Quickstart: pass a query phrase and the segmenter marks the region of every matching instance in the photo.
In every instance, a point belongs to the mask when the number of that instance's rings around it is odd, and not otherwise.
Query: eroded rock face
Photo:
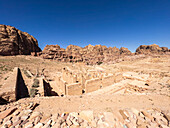
[[[83,48],[78,46],[73,45],[69,45],[66,49],[60,48],[60,46],[56,45],[47,45],[44,49],[41,54],[42,54],[41,56],[46,59],[52,59],[64,62],[83,62],[87,64],[97,64],[101,62],[105,62],[112,61],[116,58],[117,58],[121,55],[131,55],[132,53],[126,48],[122,48],[119,50],[118,48],[114,47],[108,47],[100,45],[96,45],[94,46],[89,44],[89,45]]]
[[[132,55],[131,51],[127,48],[123,47],[121,47],[120,50],[119,50],[121,55]]]
[[[80,47],[75,45],[70,45],[65,49],[59,47],[61,46],[57,45],[47,45],[41,53],[40,53],[43,58],[47,59],[51,59],[63,62],[83,62],[83,63],[92,65],[95,64],[100,64],[104,62],[105,63],[118,61],[122,58],[123,59],[127,59],[123,57],[130,57],[136,54],[136,55],[141,54],[163,54],[170,51],[167,47],[159,47],[159,46],[155,44],[151,45],[142,45],[139,47],[137,49],[135,53],[132,53],[128,48],[122,47],[120,49],[115,47],[108,47],[100,45],[96,45],[94,46],[90,44],[84,47]]]
[[[162,54],[169,51],[167,47],[159,47],[158,45],[154,44],[150,45],[142,45],[137,48],[135,54]]]
[[[4,25],[0,24],[0,55],[30,55],[32,51],[33,52],[40,52],[41,50],[38,46],[38,41],[32,36],[25,32],[23,32],[19,30],[14,27],[6,25]]]

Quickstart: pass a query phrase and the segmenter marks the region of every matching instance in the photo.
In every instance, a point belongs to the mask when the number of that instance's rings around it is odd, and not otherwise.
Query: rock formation
[[[1,23],[0,28],[0,55],[30,55],[32,51],[33,52],[40,52],[41,50],[38,46],[38,41],[32,36],[25,32],[23,32],[19,30],[14,27],[6,25],[2,25]]]
[[[154,44],[150,45],[140,45],[136,50],[135,54],[162,54],[169,51],[167,47],[159,47],[158,45]]]
[[[132,55],[131,51],[127,48],[123,47],[121,47],[120,50],[119,50],[121,55]]]
[[[41,57],[45,58],[46,59],[53,59],[58,61],[67,62],[83,62],[87,64],[99,64],[102,62],[107,62],[112,61],[116,58],[119,58],[119,56],[124,55],[132,55],[132,54],[128,49],[123,47],[119,50],[118,48],[114,47],[108,47],[100,45],[96,45],[94,46],[89,44],[89,45],[83,48],[78,46],[72,45],[70,45],[65,49],[59,47],[61,46],[57,45],[47,45],[41,53]]]

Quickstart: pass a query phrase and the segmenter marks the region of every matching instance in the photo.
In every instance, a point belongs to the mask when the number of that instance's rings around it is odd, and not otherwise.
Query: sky
[[[48,45],[52,44],[56,45],[57,44],[64,48],[71,44],[76,45],[83,47],[89,44],[94,45],[100,44],[109,47],[126,47],[134,53],[136,49],[139,45],[145,45],[156,44],[170,48],[170,0],[0,0],[0,24],[11,25],[22,31],[27,32],[35,37],[38,41],[40,48],[43,49],[48,43]]]

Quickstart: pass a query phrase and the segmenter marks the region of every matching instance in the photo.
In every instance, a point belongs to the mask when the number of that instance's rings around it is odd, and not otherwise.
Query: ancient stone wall
[[[53,88],[57,88],[55,90],[59,92],[58,94],[69,95],[80,95],[84,93],[87,93],[95,91],[103,87],[110,86],[114,84],[116,82],[123,80],[122,74],[120,73],[118,73],[114,74],[101,71],[98,71],[94,69],[92,70],[87,70],[83,68],[71,67],[73,68],[64,67],[62,70],[62,72],[57,74],[55,80],[56,78],[56,86]]]
[[[102,79],[96,78],[88,80],[85,82],[85,93],[87,93],[95,91],[101,88],[102,81],[100,80]]]
[[[23,79],[21,72],[19,68],[16,68],[17,72],[16,88],[15,93],[16,96],[16,100],[30,96],[29,95],[28,90]]]
[[[22,98],[29,97],[28,90],[25,84],[24,80],[22,76],[22,74],[19,68],[15,67],[17,68],[14,68],[13,72],[8,76],[10,77],[6,79],[8,80],[5,80],[4,84],[0,92],[0,97],[2,101],[10,102],[18,100]]]
[[[66,85],[66,95],[81,95],[82,93],[82,87],[81,83],[74,83],[72,84]]]
[[[51,96],[51,88],[48,82],[43,79],[43,83],[44,91],[44,96]]]
[[[57,84],[57,85],[61,90],[64,95],[66,94],[66,83],[67,85],[66,81],[65,81],[62,79],[60,79]]]

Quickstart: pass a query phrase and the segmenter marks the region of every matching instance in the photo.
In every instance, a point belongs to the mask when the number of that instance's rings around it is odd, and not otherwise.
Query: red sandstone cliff
[[[83,62],[87,64],[95,64],[103,62],[114,61],[115,58],[117,58],[122,55],[132,55],[132,54],[128,49],[123,47],[120,49],[119,49],[115,47],[109,47],[107,48],[106,46],[98,45],[92,46],[94,45],[89,45],[83,48],[78,46],[73,45],[69,45],[66,49],[59,48],[61,47],[57,45],[47,45],[44,49],[41,54],[43,54],[40,56],[46,59],[53,59],[58,61],[67,62]]]
[[[41,54],[41,58],[42,57],[46,59],[51,59],[63,62],[83,62],[87,64],[98,64],[102,62],[112,62],[121,58],[122,58],[134,55],[128,48],[122,47],[120,49],[115,47],[108,47],[100,45],[96,45],[94,46],[89,44],[89,45],[84,47],[84,48],[78,46],[72,45],[70,45],[65,49],[59,47],[61,46],[57,45],[47,45],[44,49]],[[152,44],[154,45],[142,45],[139,47],[137,49],[135,53],[136,54],[163,54],[169,51],[167,47],[159,47],[158,45]]]
[[[41,50],[38,46],[38,42],[33,36],[28,34],[29,33],[23,32],[19,30],[14,27],[6,25],[1,25],[0,23],[0,55],[30,55],[32,51],[33,52],[40,52]]]
[[[170,51],[168,49],[167,47],[159,47],[158,45],[154,44],[150,45],[140,45],[136,50],[135,54],[163,54]]]

